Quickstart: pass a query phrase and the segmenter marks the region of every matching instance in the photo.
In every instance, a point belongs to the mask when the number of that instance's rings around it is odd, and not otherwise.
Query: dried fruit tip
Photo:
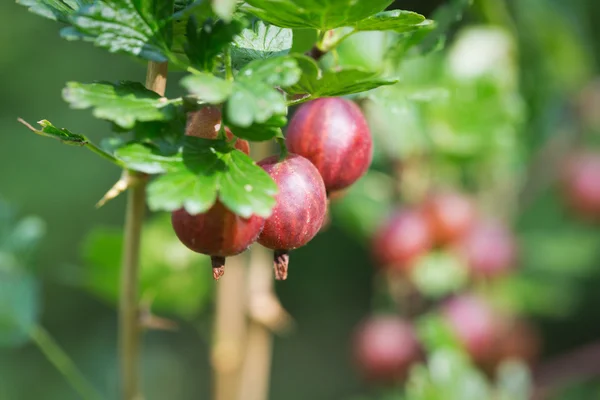
[[[276,280],[286,280],[288,275],[289,253],[285,250],[276,250],[274,253],[274,266],[275,276]]]
[[[225,257],[212,256],[211,259],[212,266],[213,272],[213,278],[217,281],[222,277],[225,271],[224,272],[225,261]]]

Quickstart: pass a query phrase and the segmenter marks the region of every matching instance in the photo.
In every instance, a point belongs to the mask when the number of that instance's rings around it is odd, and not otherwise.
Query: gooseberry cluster
[[[516,243],[511,232],[498,221],[479,217],[473,202],[468,196],[454,191],[440,190],[429,195],[420,206],[398,210],[378,229],[373,238],[372,246],[374,259],[381,268],[394,272],[409,273],[415,266],[419,258],[435,248],[444,248],[460,257],[475,277],[494,277],[508,272],[516,264],[517,250]]]
[[[425,354],[412,318],[429,311],[435,312],[475,363],[485,371],[492,372],[500,362],[508,358],[515,358],[532,363],[537,356],[540,342],[536,331],[527,321],[497,309],[482,296],[468,290],[464,293],[452,295],[430,304],[411,317],[393,314],[377,315],[367,318],[357,327],[354,337],[354,356],[361,372],[368,380],[386,383],[396,382],[405,378],[410,367],[423,359]],[[462,261],[473,281],[488,280],[506,274],[514,268],[517,260],[517,244],[511,231],[498,221],[482,217],[478,213],[473,199],[465,194],[450,190],[439,190],[431,192],[419,205],[397,210],[377,229],[372,239],[372,249],[374,261],[387,278],[408,281],[420,258],[435,250],[450,252]]]
[[[206,212],[192,216],[183,208],[172,213],[172,225],[179,239],[191,250],[211,256],[214,278],[219,279],[224,273],[225,258],[241,253],[256,241],[262,245],[274,251],[274,266],[276,279],[283,280],[288,276],[289,251],[305,245],[319,232],[325,220],[328,195],[351,185],[363,175],[370,166],[372,155],[372,140],[367,123],[359,107],[349,100],[338,98],[323,98],[307,102],[298,109],[289,124],[286,137],[286,147],[279,156],[273,156],[257,162],[277,184],[276,204],[269,218],[254,216],[246,219],[236,215],[218,201]],[[222,128],[221,111],[216,107],[209,106],[188,114],[186,134],[206,139],[217,139]],[[250,147],[248,141],[237,139],[226,126],[223,131],[227,140],[233,142],[236,149],[249,154]]]
[[[509,359],[517,359],[531,364],[535,362],[540,352],[540,337],[534,326],[524,319],[503,313],[493,307],[483,298],[475,294],[465,293],[445,300],[437,310],[455,338],[479,367],[491,374],[502,361]],[[401,381],[406,378],[411,367],[425,358],[424,350],[412,321],[390,313],[367,318],[358,325],[354,334],[353,349],[355,361],[362,374],[368,381],[389,384]]]

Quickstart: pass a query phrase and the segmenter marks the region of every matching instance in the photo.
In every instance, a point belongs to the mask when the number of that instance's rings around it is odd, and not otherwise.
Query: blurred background
[[[551,399],[600,399],[599,367],[580,353],[600,354],[600,230],[588,208],[570,199],[573,189],[563,182],[566,161],[578,158],[582,148],[600,153],[600,81],[594,82],[600,50],[600,2],[593,0],[480,0],[463,12],[459,1],[395,1],[394,8],[416,11],[446,24],[448,35],[416,50],[405,41],[377,33],[355,35],[341,46],[337,60],[323,59],[323,63],[340,63],[401,74],[401,85],[374,91],[357,99],[364,108],[376,140],[373,170],[341,199],[332,202],[332,224],[307,246],[294,252],[289,280],[275,285],[282,304],[295,320],[294,332],[275,339],[270,399],[280,400],[381,398],[381,388],[370,386],[353,365],[352,333],[359,322],[382,306],[380,278],[371,253],[371,237],[399,201],[413,206],[430,187],[448,187],[469,194],[482,214],[499,219],[513,232],[520,252],[513,274],[485,284],[491,301],[536,324],[542,349],[536,363],[561,383]],[[57,24],[40,18],[10,1],[0,2],[0,80],[4,95],[0,99],[0,196],[6,204],[0,206],[1,259],[7,265],[26,265],[28,278],[14,286],[7,282],[2,291],[24,285],[23,298],[10,306],[19,310],[24,325],[38,320],[107,399],[117,398],[116,323],[115,308],[124,200],[120,197],[97,210],[93,206],[119,177],[121,171],[83,150],[39,138],[17,123],[17,116],[31,122],[45,118],[98,141],[109,133],[109,124],[94,119],[89,112],[73,111],[60,98],[66,81],[143,80],[146,66],[125,56],[111,55],[84,42],[68,42],[59,37]],[[143,349],[144,387],[149,399],[187,399],[210,398],[209,349],[214,288],[207,260],[184,249],[176,240],[165,215],[149,215],[143,241],[142,295],[158,314],[178,321],[177,332],[151,331],[145,335]],[[77,395],[35,345],[22,338],[6,336],[0,343],[0,400],[77,399]],[[466,287],[460,268],[444,269],[444,255],[428,262],[412,280],[429,302]],[[593,161],[587,187],[599,186],[598,161]],[[166,93],[175,96],[181,89],[172,83]],[[572,365],[556,362],[571,354]],[[38,242],[39,250],[33,257],[29,249]],[[575,377],[559,372],[565,369],[577,372]],[[397,184],[398,169],[402,169],[402,183]]]

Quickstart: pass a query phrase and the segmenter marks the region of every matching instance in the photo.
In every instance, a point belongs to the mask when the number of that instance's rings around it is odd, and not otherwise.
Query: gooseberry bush
[[[242,364],[255,368],[250,355],[270,356],[257,334],[286,332],[291,320],[272,291],[272,279],[285,280],[304,271],[295,267],[290,252],[306,245],[333,219],[369,250],[375,277],[372,311],[357,325],[349,351],[365,381],[378,389],[368,399],[528,399],[532,392],[529,367],[536,362],[542,341],[526,314],[547,312],[528,278],[518,275],[524,252],[514,230],[519,192],[508,184],[519,180],[516,166],[526,162],[517,135],[525,120],[518,89],[513,37],[498,28],[472,28],[459,31],[451,48],[445,48],[447,35],[471,4],[469,0],[449,0],[428,19],[415,12],[391,9],[392,0],[211,0],[17,0],[35,14],[62,23],[61,37],[77,40],[148,63],[146,82],[67,82],[61,96],[73,109],[90,109],[95,117],[107,122],[110,132],[98,145],[85,136],[42,118],[36,125],[20,120],[32,132],[86,149],[123,170],[122,176],[98,203],[99,207],[126,191],[128,198],[123,233],[97,233],[86,241],[86,262],[96,267],[89,273],[88,286],[97,295],[119,301],[122,399],[142,398],[138,373],[141,329],[170,329],[170,321],[155,317],[139,297],[152,297],[156,308],[165,308],[186,319],[195,313],[213,286],[217,289],[212,361],[215,372],[215,399],[268,399],[268,395],[235,373]],[[600,211],[596,156],[575,156],[564,168],[565,202],[589,219]],[[222,322],[232,317],[251,330],[245,355],[220,336],[233,335]],[[239,255],[252,248],[248,287],[236,285]],[[107,272],[122,256],[119,294],[102,286]],[[216,282],[207,284],[208,269],[190,268],[196,253],[203,254]],[[184,248],[188,249],[178,257],[179,274],[163,264],[174,263],[164,255]],[[270,275],[254,269],[253,264],[266,262],[260,249],[268,249]],[[161,215],[144,225],[145,207]],[[222,305],[236,298],[236,308]],[[493,43],[481,48],[481,37]],[[521,298],[510,290],[519,286]]]
[[[328,66],[318,61],[328,54],[336,54],[337,47],[355,33],[373,31],[391,31],[401,40],[416,46],[423,34],[433,30],[433,22],[414,12],[386,9],[392,0],[359,1],[339,0],[320,4],[312,1],[160,0],[21,0],[30,11],[63,24],[60,33],[65,39],[87,41],[112,53],[123,53],[149,63],[145,85],[138,82],[67,82],[62,97],[74,109],[90,109],[95,117],[109,122],[113,135],[98,145],[85,136],[42,119],[37,127],[21,119],[32,132],[72,145],[84,147],[123,169],[123,176],[99,202],[100,206],[125,191],[129,191],[125,231],[120,301],[123,398],[137,398],[138,309],[137,289],[140,237],[145,204],[150,210],[172,212],[172,225],[181,242],[193,251],[211,256],[214,279],[219,279],[225,273],[225,258],[239,254],[256,241],[273,250],[277,279],[287,278],[288,251],[305,245],[317,234],[326,216],[327,193],[348,187],[367,171],[372,157],[370,130],[358,106],[349,100],[332,98],[360,93],[397,82],[397,78],[363,68]],[[253,142],[276,141],[280,147],[280,154],[256,163],[248,155]],[[176,83],[186,90],[182,97],[165,97],[168,70],[185,72]],[[288,120],[288,107],[306,102],[292,122],[286,139],[282,132]]]

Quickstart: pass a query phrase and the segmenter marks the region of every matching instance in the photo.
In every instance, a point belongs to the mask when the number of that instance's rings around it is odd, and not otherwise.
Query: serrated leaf
[[[419,29],[419,26],[427,20],[423,15],[413,12],[401,10],[392,10],[390,11],[384,11],[368,17],[359,21],[352,25],[356,31],[391,30],[398,32],[408,32]]]
[[[219,104],[227,100],[223,110],[228,116],[228,124],[241,128],[248,128],[255,123],[264,124],[274,116],[286,114],[287,106],[283,96],[274,86],[287,87],[297,82],[301,74],[295,59],[288,57],[277,57],[269,59],[253,61],[240,71],[233,82],[222,79],[209,74],[200,73],[184,78],[181,83],[193,94],[197,96],[199,100],[213,104]]]
[[[153,146],[139,143],[133,143],[124,146],[117,149],[114,154],[116,158],[124,162],[127,168],[133,170],[149,174],[157,174],[166,172],[176,167],[182,160],[181,155],[176,155],[168,156],[161,153],[159,149]]]
[[[170,19],[173,9],[173,1],[162,0],[148,1],[126,0],[101,0],[81,8],[77,12],[70,15],[68,20],[72,26],[62,29],[61,34],[69,40],[84,40],[93,42],[97,46],[104,48],[111,52],[120,52],[157,62],[166,62],[171,55],[169,50],[172,38]]]
[[[254,214],[268,218],[275,203],[274,196],[278,189],[273,180],[245,154],[232,148],[224,141],[201,139],[187,136],[183,152],[183,161],[177,169],[158,178],[148,186],[148,202],[151,209],[173,211],[182,207],[192,214],[202,213],[210,208],[217,198],[234,213],[246,218]]]
[[[235,11],[237,6],[238,0],[212,0],[212,6],[214,11],[217,16],[226,21],[231,21],[233,14]]]
[[[250,127],[254,123],[264,123],[275,115],[286,115],[287,106],[283,95],[273,87],[287,87],[296,83],[300,77],[301,73],[296,61],[290,57],[277,57],[265,60],[257,60],[250,63],[239,72],[236,78],[232,93],[225,106],[229,122],[236,126],[244,128]]]
[[[37,121],[42,128],[43,129],[37,129],[25,121],[21,119],[18,120],[33,132],[39,135],[49,137],[60,141],[66,144],[82,146],[88,142],[87,138],[83,135],[74,133],[64,128],[59,129],[55,127],[52,123],[46,120]]]
[[[16,346],[21,345],[28,341],[31,330],[37,323],[39,315],[39,287],[38,283],[30,273],[20,269],[13,269],[7,270],[4,266],[0,266],[0,346]]]
[[[199,100],[212,104],[218,104],[222,103],[231,95],[233,88],[233,82],[228,81],[207,73],[199,73],[201,74],[190,75],[181,80],[181,85],[185,88],[192,94],[198,97]]]
[[[230,24],[220,20],[215,22],[211,19],[207,19],[199,29],[196,19],[192,16],[188,21],[187,32],[187,42],[184,47],[189,60],[195,66],[204,71],[210,72],[214,69],[215,63],[215,59],[231,42],[236,35],[242,31],[244,23],[234,19]]]
[[[250,0],[246,2],[251,5],[248,11],[265,21],[277,26],[291,28],[314,28],[323,31],[343,26],[349,26],[372,15],[382,11],[391,4],[393,0],[329,0],[321,2],[312,0]]]
[[[390,85],[397,83],[397,79],[385,78],[380,77],[378,72],[355,68],[347,68],[336,70],[321,71],[317,64],[311,59],[305,56],[299,55],[293,55],[302,71],[302,75],[297,84],[287,88],[286,91],[291,94],[310,94],[312,98],[340,96],[358,93],[370,90],[381,86]]]
[[[265,59],[288,54],[292,46],[292,30],[269,25],[259,20],[254,22],[250,28],[245,29],[235,38],[231,48],[233,66],[237,69],[242,68],[250,62],[259,59]]]
[[[49,19],[56,20],[63,22],[67,22],[69,16],[77,11],[82,7],[93,2],[93,0],[17,0],[16,3],[25,6],[31,12]]]
[[[123,128],[130,129],[134,127],[136,121],[165,121],[175,117],[175,107],[156,93],[145,88],[142,84],[135,82],[122,82],[116,85],[106,82],[87,84],[75,82],[69,82],[63,92],[63,97],[74,109],[83,109],[93,107],[95,117],[111,121]]]

